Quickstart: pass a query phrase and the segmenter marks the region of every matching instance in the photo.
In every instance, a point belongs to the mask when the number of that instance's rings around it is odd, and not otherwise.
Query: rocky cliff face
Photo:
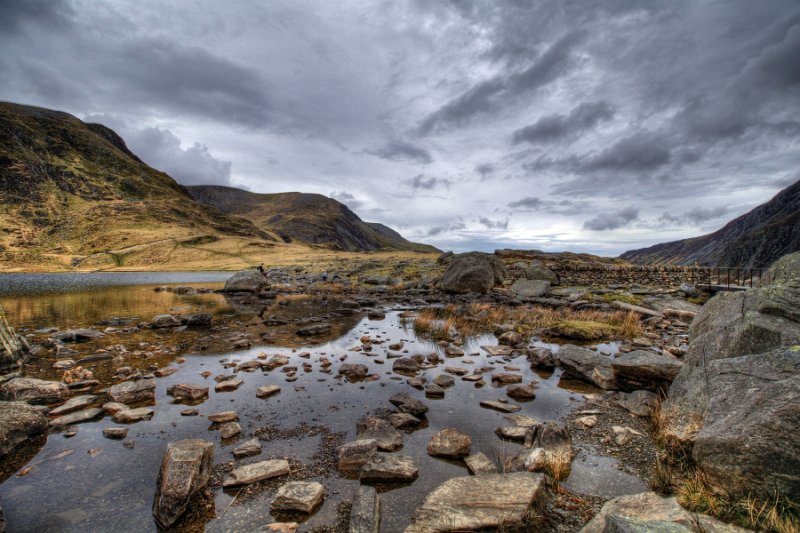
[[[716,266],[767,267],[782,256],[800,250],[800,181],[782,191],[768,202],[735,219],[716,232],[704,236],[667,243],[660,244],[647,248],[625,252],[619,257],[631,262],[643,264],[668,264],[689,265],[694,264]]]
[[[377,250],[383,248],[429,252],[437,251],[434,247],[410,242],[395,231],[381,224],[364,222],[346,206],[337,201],[322,195],[295,192],[267,194],[258,194],[235,188],[218,186],[195,186],[187,188],[192,197],[199,202],[212,206],[227,214],[247,219],[263,230],[277,235],[287,242],[297,242],[330,246],[335,249],[353,251]]]

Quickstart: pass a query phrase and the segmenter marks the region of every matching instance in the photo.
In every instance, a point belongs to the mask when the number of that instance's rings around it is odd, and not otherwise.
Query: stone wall
[[[662,266],[633,266],[629,267],[619,266],[602,267],[577,265],[548,265],[548,267],[557,273],[561,280],[561,284],[565,286],[577,285],[597,288],[618,285],[628,286],[632,285],[653,286],[667,288],[676,288],[685,283],[692,285],[696,283],[709,283],[709,269],[700,267]],[[525,270],[520,263],[508,265],[508,282],[525,277]]]

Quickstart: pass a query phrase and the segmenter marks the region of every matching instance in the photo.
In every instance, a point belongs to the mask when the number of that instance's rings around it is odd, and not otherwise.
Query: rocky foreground
[[[263,309],[282,292],[335,291],[339,299],[330,317],[288,319],[261,314],[255,327],[216,329],[208,315],[162,315],[122,330],[79,329],[48,332],[33,336],[35,357],[51,354],[62,381],[37,379],[20,373],[0,384],[0,457],[31,456],[32,442],[49,432],[77,433],[80,424],[112,418],[114,425],[103,430],[104,436],[134,446],[128,430],[151,419],[159,408],[156,392],[161,382],[180,370],[176,365],[141,367],[131,351],[114,347],[80,358],[73,346],[147,332],[196,333],[198,343],[211,344],[219,334],[235,349],[270,341],[278,329],[310,341],[330,333],[334,320],[364,315],[378,320],[400,302],[411,322],[433,303],[450,313],[450,324],[435,331],[441,350],[428,354],[412,353],[401,343],[366,334],[351,351],[369,360],[351,363],[345,355],[296,352],[223,363],[230,372],[202,375],[202,381],[172,383],[166,390],[174,402],[185,405],[181,416],[197,416],[211,393],[235,393],[251,381],[247,374],[280,372],[289,385],[305,372],[320,371],[353,386],[383,379],[377,368],[391,369],[389,380],[406,383],[406,391],[386,396],[384,408],[352,422],[356,439],[332,444],[331,475],[355,481],[359,487],[329,530],[360,532],[394,531],[382,521],[382,491],[415,483],[420,475],[419,460],[402,449],[439,406],[436,401],[462,386],[497,391],[493,398],[482,399],[474,409],[500,412],[505,422],[494,431],[499,442],[508,443],[508,453],[490,456],[476,447],[476,438],[458,418],[429,437],[424,452],[465,470],[431,490],[410,518],[406,532],[471,531],[740,531],[738,527],[680,506],[688,503],[682,477],[664,481],[657,472],[667,456],[679,449],[684,471],[701,476],[709,494],[800,502],[800,312],[800,255],[788,256],[775,264],[752,291],[716,295],[701,307],[691,286],[672,290],[561,287],[558,273],[539,263],[510,265],[486,253],[442,257],[439,274],[423,275],[415,282],[377,276],[359,285],[337,284],[336,273],[315,274],[300,281],[288,272],[242,271],[231,278],[223,291],[243,308]],[[181,527],[203,499],[222,489],[268,494],[266,501],[272,516],[288,520],[266,526],[272,531],[295,531],[334,494],[325,476],[297,475],[309,468],[290,457],[262,458],[263,432],[248,433],[235,402],[230,410],[204,414],[220,438],[177,439],[166,446],[154,492],[152,514],[159,527]],[[678,498],[648,491],[614,498],[585,498],[569,482],[578,450],[589,445],[618,457],[622,466],[662,492],[676,491]],[[554,371],[584,386],[583,403],[561,419],[538,420],[520,413],[540,392],[538,381],[524,379],[520,360],[545,375]],[[588,346],[579,342],[608,340],[608,324],[563,320],[538,330],[525,317],[544,314],[544,310],[634,313],[639,336],[623,340],[613,351],[603,343]],[[476,366],[463,332],[494,317],[505,316],[508,322],[488,325],[498,342],[480,347],[490,365]],[[256,387],[255,396],[265,402],[291,391],[275,384]],[[92,367],[98,360],[114,366],[112,380],[96,379]],[[215,464],[215,452],[232,444],[233,461]],[[558,347],[535,342],[542,335],[559,340]],[[510,269],[523,269],[524,276],[508,280]],[[182,365],[181,350],[164,353]],[[505,307],[522,311],[499,314]]]

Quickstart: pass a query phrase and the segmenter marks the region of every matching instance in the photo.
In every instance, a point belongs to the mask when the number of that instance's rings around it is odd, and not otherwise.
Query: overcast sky
[[[764,201],[800,178],[800,1],[736,1],[565,1],[485,0],[287,1],[0,0],[0,99],[58,109],[116,129],[143,160],[185,184],[224,184],[262,192],[298,191],[322,193],[346,203],[365,220],[386,223],[411,239],[453,250],[515,248],[583,251],[612,256],[632,248],[707,233]]]

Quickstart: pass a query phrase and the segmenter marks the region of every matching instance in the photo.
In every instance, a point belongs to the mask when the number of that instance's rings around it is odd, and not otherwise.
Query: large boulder
[[[209,480],[214,457],[214,444],[200,439],[186,439],[169,444],[162,461],[157,483],[157,489],[153,504],[153,513],[157,523],[164,528],[168,528],[174,524],[186,510],[192,495],[205,487]]]
[[[674,379],[684,364],[675,357],[643,350],[636,350],[625,354],[618,355],[611,363],[615,381],[619,387],[628,390],[646,390],[655,391],[670,384]]]
[[[0,402],[0,458],[5,457],[20,445],[28,442],[30,438],[43,433],[48,430],[48,420],[40,410],[24,402]]]
[[[548,282],[551,286],[556,286],[560,284],[560,278],[558,274],[548,268],[540,261],[532,261],[526,270],[525,275],[527,280],[539,280]]]
[[[662,497],[652,492],[618,497],[606,502],[598,514],[581,529],[579,533],[610,533],[622,531],[661,532],[670,532],[691,531],[697,533],[743,533],[747,530],[726,524],[703,514],[692,513],[682,508],[674,497]],[[625,528],[623,524],[630,521],[641,529]],[[669,524],[676,526],[670,530]]]
[[[518,279],[509,287],[509,291],[518,297],[532,298],[536,298],[548,295],[550,290],[550,282],[541,280]]]
[[[702,428],[709,401],[709,378],[708,369],[713,361],[767,352],[778,348],[800,344],[800,253],[784,257],[774,264],[763,277],[758,288],[742,292],[720,293],[703,306],[690,327],[690,343],[683,359],[684,365],[670,387],[667,399],[662,406],[663,430],[666,437],[677,442],[691,443]]]
[[[256,269],[241,270],[226,281],[223,292],[246,292],[255,293],[270,287],[270,283],[266,277]]]
[[[697,435],[693,450],[694,461],[701,467],[708,481],[732,493],[742,495],[751,493],[767,500],[777,492],[794,501],[800,501],[800,422],[800,347],[776,349],[766,353],[713,361],[708,366],[709,401],[703,426]]]
[[[451,478],[440,485],[426,497],[423,503],[414,513],[412,523],[404,533],[436,533],[446,531],[471,531],[503,527],[510,528],[522,526],[529,508],[539,495],[544,487],[544,476],[540,474],[523,472],[507,474],[488,474]]]
[[[587,348],[573,345],[562,345],[559,350],[557,356],[559,363],[564,369],[566,374],[585,380],[607,390],[616,389],[616,384],[614,379],[611,358]]]
[[[442,290],[453,293],[467,293],[471,292],[482,293],[488,293],[494,286],[502,284],[506,276],[506,270],[502,260],[496,256],[478,252],[471,252],[456,255],[449,265],[442,277],[440,284]]]
[[[41,404],[63,403],[69,397],[69,389],[65,383],[48,381],[32,378],[27,378],[21,377],[12,379],[9,381],[0,385],[0,399],[10,401],[26,401],[30,403]]]

